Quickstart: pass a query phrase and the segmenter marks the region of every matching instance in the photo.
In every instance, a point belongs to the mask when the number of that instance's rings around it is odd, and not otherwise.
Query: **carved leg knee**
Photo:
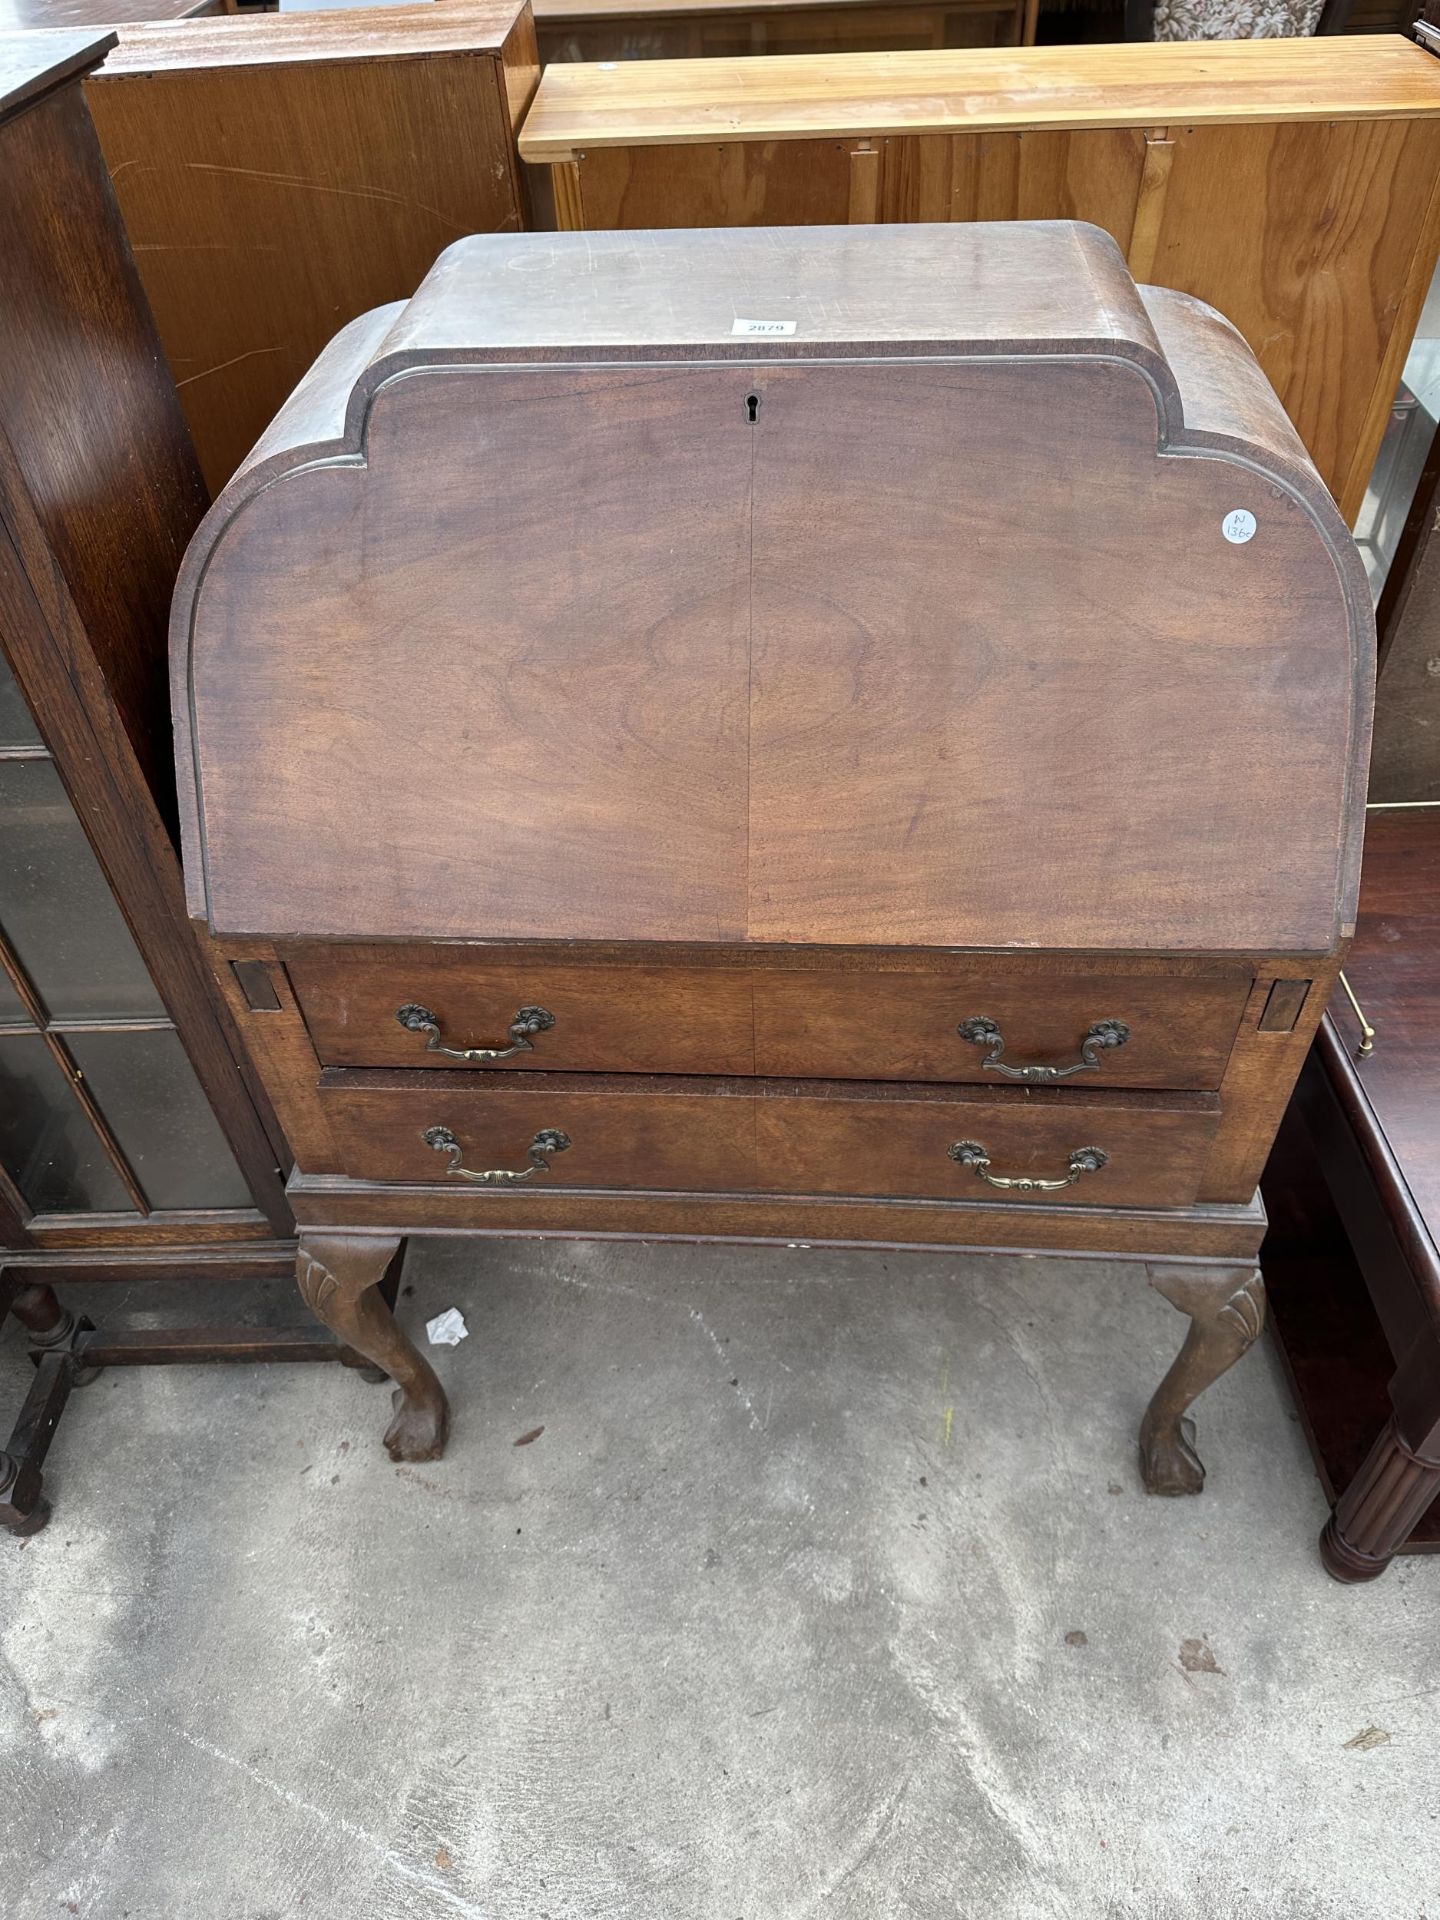
[[[395,1380],[394,1415],[383,1441],[393,1461],[439,1460],[448,1436],[448,1404],[433,1370],[398,1325],[379,1287],[401,1245],[399,1237],[307,1233],[302,1235],[297,1256],[297,1276],[301,1294],[312,1311],[337,1337]]]
[[[1204,1488],[1205,1470],[1192,1445],[1193,1423],[1184,1417],[1195,1399],[1247,1351],[1262,1331],[1265,1317],[1265,1292],[1260,1272],[1247,1268],[1193,1268],[1157,1265],[1148,1269],[1150,1283],[1191,1320],[1180,1352],[1153,1397],[1140,1429],[1140,1464],[1147,1491],[1164,1495],[1196,1494]]]

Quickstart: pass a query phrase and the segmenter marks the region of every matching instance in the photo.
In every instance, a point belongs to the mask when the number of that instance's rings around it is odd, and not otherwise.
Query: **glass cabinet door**
[[[7,664],[0,654],[0,1174],[20,1214],[130,1213],[251,1207],[254,1203]]]

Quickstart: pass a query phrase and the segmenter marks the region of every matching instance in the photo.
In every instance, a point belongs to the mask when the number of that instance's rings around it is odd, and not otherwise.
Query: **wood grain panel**
[[[680,939],[744,937],[750,433],[741,375],[669,368],[634,375],[495,372],[482,377],[492,410],[455,468],[438,466],[434,452],[465,406],[450,376],[400,383],[381,396],[370,419],[368,470],[342,465],[316,475],[330,531],[290,509],[287,483],[269,489],[236,521],[237,567],[207,572],[201,600],[229,644],[198,667],[194,690],[210,820],[209,855],[236,928],[263,933],[265,913],[244,876],[287,868],[287,931],[514,935],[618,936],[649,925]],[[339,796],[385,793],[385,833],[376,836],[367,806]],[[290,691],[277,707],[266,667],[285,660]],[[333,678],[338,634],[346,633],[343,693]],[[266,793],[237,797],[263,762]]]
[[[1412,263],[1440,166],[1440,123],[1429,121],[1347,121],[1321,125],[1177,127],[1151,271],[1154,281],[1217,305],[1248,340],[1348,521],[1358,509],[1352,478],[1375,390],[1412,274]],[[1416,261],[1413,271],[1423,281],[1433,265],[1433,242],[1429,261]],[[1386,409],[1396,383],[1386,387]]]
[[[829,1085],[825,1083],[495,1074],[480,1083],[465,1075],[408,1076],[331,1072],[322,1091],[345,1171],[351,1177],[447,1185],[446,1155],[425,1144],[427,1128],[450,1128],[471,1170],[523,1170],[536,1132],[558,1128],[572,1143],[532,1185],[589,1188],[896,1196],[941,1199],[1002,1197],[949,1155],[956,1140],[977,1141],[990,1153],[995,1176],[1064,1177],[1071,1152],[1092,1145],[1109,1155],[1108,1165],[1047,1199],[1054,1204],[1183,1205],[1193,1200],[1219,1113],[1214,1096]]]
[[[577,166],[586,229],[828,224],[849,220],[850,158],[848,146],[831,139],[788,143],[723,143],[672,149],[599,149],[580,154]]]
[[[1129,245],[1146,151],[1143,131],[1121,128],[1074,132],[1011,132],[888,138],[884,143],[880,218],[889,221],[1050,219],[1084,219],[1109,231],[1124,250]]]
[[[1324,666],[1299,663],[1340,612],[1336,574],[1303,562],[1313,534],[1304,517],[1254,493],[1267,538],[1234,548],[1220,536],[1225,513],[1251,496],[1243,477],[1210,460],[1134,458],[1150,434],[1144,386],[1107,367],[912,371],[766,368],[756,454],[749,863],[751,940],[782,942],[1246,949],[1265,931],[1278,947],[1328,948],[1343,804],[1337,791],[1324,823],[1302,824],[1296,796],[1315,796],[1350,753],[1342,680],[1351,678],[1343,641]],[[1124,696],[1109,697],[1122,629]],[[884,553],[885,566],[854,565],[860,553]],[[1315,901],[1315,918],[1281,902]],[[1027,565],[1006,566],[1018,539]]]
[[[4,234],[4,298],[0,302],[0,426],[9,440],[36,523],[37,548],[24,556],[41,595],[62,577],[85,633],[92,695],[107,727],[122,730],[161,818],[173,828],[175,809],[163,641],[169,597],[186,546],[208,501],[173,387],[158,365],[155,333],[79,89],[68,86],[8,124],[0,194],[0,234]],[[46,607],[52,629],[61,622],[57,608]]]
[[[281,1005],[275,1010],[252,1007],[233,966],[202,929],[196,929],[200,950],[209,964],[219,990],[225,1000],[251,1066],[274,1107],[277,1150],[286,1166],[292,1159],[308,1171],[326,1173],[339,1171],[339,1159],[330,1133],[328,1115],[317,1089],[319,1066],[283,966],[274,949],[256,942],[245,958],[263,966]]]

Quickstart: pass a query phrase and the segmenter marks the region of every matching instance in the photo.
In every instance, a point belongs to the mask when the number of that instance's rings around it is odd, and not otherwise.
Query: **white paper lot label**
[[[749,319],[736,317],[732,324],[732,336],[773,336],[777,337],[794,336],[798,322],[793,320],[773,319]]]

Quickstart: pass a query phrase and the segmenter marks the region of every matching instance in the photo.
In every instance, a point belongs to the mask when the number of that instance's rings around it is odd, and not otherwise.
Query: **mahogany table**
[[[1272,1221],[1262,1258],[1278,1332],[1323,1484],[1336,1505],[1320,1544],[1327,1569],[1343,1582],[1374,1579],[1397,1552],[1440,1551],[1440,1028],[1440,807],[1420,805],[1370,811],[1359,916],[1346,974],[1365,1022],[1342,989],[1333,996],[1268,1168],[1263,1190]]]

